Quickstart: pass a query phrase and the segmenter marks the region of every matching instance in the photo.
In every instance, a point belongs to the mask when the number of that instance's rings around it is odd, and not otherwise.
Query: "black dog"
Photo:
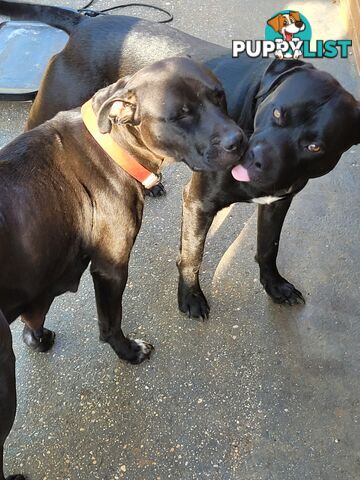
[[[7,321],[0,310],[0,426],[0,480],[5,480],[3,472],[3,445],[10,431],[14,421],[16,410],[16,398],[15,375],[15,358],[12,347],[12,339],[10,329]],[[7,477],[7,480],[24,480],[23,475],[15,475]]]
[[[251,136],[248,149],[242,161],[242,165],[234,168],[231,173],[207,174],[194,174],[184,193],[182,236],[180,255],[177,262],[180,274],[178,294],[179,308],[193,317],[208,317],[209,306],[199,284],[199,272],[206,235],[216,213],[221,209],[235,202],[254,202],[259,204],[258,213],[257,261],[260,268],[260,280],[266,291],[276,303],[285,303],[291,305],[304,301],[302,294],[279,274],[276,263],[282,226],[293,197],[305,186],[309,179],[325,175],[335,167],[342,154],[353,145],[360,143],[360,107],[351,94],[345,91],[337,81],[328,74],[317,70],[310,65],[297,61],[273,61],[265,71],[252,72],[242,84],[243,89],[239,98],[245,102],[236,112],[239,122]]]
[[[304,301],[301,293],[278,273],[276,262],[280,236],[284,219],[293,198],[306,184],[309,179],[324,175],[334,168],[344,151],[360,141],[360,107],[358,102],[330,75],[300,61],[286,61],[266,59],[232,58],[230,50],[201,40],[167,26],[123,16],[99,17],[91,19],[59,9],[0,1],[0,13],[20,18],[42,21],[66,30],[71,36],[64,50],[51,60],[28,120],[28,128],[39,124],[61,110],[79,105],[91,95],[97,86],[113,81],[116,76],[130,73],[145,63],[172,55],[188,55],[207,64],[221,80],[226,92],[229,113],[251,138],[249,148],[243,160],[243,166],[231,172],[194,174],[185,191],[181,251],[178,264],[180,274],[179,291],[179,308],[194,317],[206,317],[210,310],[200,287],[198,277],[206,234],[217,211],[235,202],[259,202],[257,260],[260,267],[260,277],[265,289],[275,302],[293,304]],[[59,90],[66,95],[58,96]]]
[[[60,110],[77,106],[91,95],[96,87],[112,80],[120,73],[126,74],[148,62],[174,54],[187,54],[198,60],[205,61],[222,80],[227,94],[229,112],[251,137],[250,147],[243,161],[244,168],[238,167],[233,173],[195,174],[185,192],[182,247],[178,263],[180,273],[179,294],[179,308],[194,317],[207,316],[209,308],[199,285],[198,276],[206,234],[217,211],[232,203],[242,201],[259,203],[258,248],[257,258],[260,268],[260,278],[267,292],[276,302],[293,304],[303,300],[301,293],[278,273],[276,259],[282,225],[293,196],[303,188],[309,179],[326,174],[334,168],[343,153],[351,146],[360,142],[360,104],[329,75],[299,61],[276,61],[244,58],[232,60],[229,50],[193,37],[166,26],[127,17],[106,17],[87,19],[76,13],[65,12],[57,8],[0,2],[0,13],[22,18],[43,21],[69,31],[70,39],[64,50],[52,59],[31,112],[28,124],[29,129],[51,117]],[[143,51],[151,52],[144,61]],[[66,92],[64,96],[57,95],[58,91]]]
[[[48,351],[54,340],[54,333],[44,327],[45,317],[54,298],[67,291],[76,291],[82,274],[90,262],[96,298],[101,340],[109,343],[119,357],[132,363],[140,363],[151,354],[152,346],[140,340],[131,340],[124,336],[121,326],[122,314],[122,296],[127,280],[129,255],[141,225],[145,187],[117,164],[113,153],[120,153],[135,164],[135,169],[155,179],[162,166],[174,161],[184,161],[194,170],[211,170],[233,166],[246,147],[243,133],[236,123],[226,116],[225,97],[220,83],[210,71],[187,58],[178,58],[158,62],[101,90],[81,109],[62,113],[40,126],[23,134],[0,151],[0,261],[1,265],[0,288],[0,306],[9,324],[21,315],[25,325],[23,337],[26,344],[37,351]],[[3,444],[12,424],[15,408],[14,360],[8,328],[1,317],[0,384],[0,457],[2,462]]]

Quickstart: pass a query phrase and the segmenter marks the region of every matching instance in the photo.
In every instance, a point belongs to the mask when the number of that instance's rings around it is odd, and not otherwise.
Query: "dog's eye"
[[[185,105],[183,105],[178,113],[178,119],[185,118],[189,116],[191,112],[189,106]]]
[[[216,105],[222,105],[225,100],[225,92],[221,90],[216,90],[214,93],[213,97]]]
[[[176,114],[175,114],[171,117],[170,118],[171,121],[175,121],[175,122],[179,120],[184,119],[190,116],[191,115],[191,111],[189,106],[184,104],[177,112]]]
[[[286,20],[284,20],[284,26],[287,26],[288,25],[288,21]]]
[[[274,118],[278,119],[278,121],[281,117],[281,113],[279,109],[275,108],[273,111],[273,114]]]
[[[321,148],[319,145],[315,144],[311,144],[307,146],[307,149],[311,152],[316,153],[320,152]]]

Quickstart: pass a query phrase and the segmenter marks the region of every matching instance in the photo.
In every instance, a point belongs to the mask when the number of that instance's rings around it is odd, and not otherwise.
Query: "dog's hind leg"
[[[23,340],[26,345],[35,351],[40,352],[46,352],[52,347],[55,337],[55,333],[43,327],[47,313],[53,301],[54,296],[44,295],[35,301],[22,313],[21,318],[25,324],[23,332]]]
[[[3,449],[4,443],[12,427],[14,421],[16,410],[16,394],[15,371],[15,358],[12,347],[12,341],[10,329],[7,321],[0,310],[0,480],[5,480],[3,472]],[[6,478],[8,480],[24,480],[23,475],[14,475]]]

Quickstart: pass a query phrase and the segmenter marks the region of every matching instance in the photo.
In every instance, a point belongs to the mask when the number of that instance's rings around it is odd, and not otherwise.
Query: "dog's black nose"
[[[228,152],[233,152],[240,148],[243,142],[244,138],[244,134],[239,130],[230,131],[225,134],[222,138],[220,144],[223,149]]]
[[[302,28],[303,24],[303,22],[301,21],[297,21],[296,23],[295,21],[295,26],[298,28]]]
[[[263,170],[264,166],[264,159],[263,150],[261,146],[257,145],[255,146],[249,150],[248,155],[252,162],[255,168],[259,171]]]

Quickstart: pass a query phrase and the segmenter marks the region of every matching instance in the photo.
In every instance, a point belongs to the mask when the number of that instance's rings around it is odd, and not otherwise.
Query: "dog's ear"
[[[98,112],[97,118],[99,131],[102,133],[108,133],[111,131],[112,125],[136,125],[140,122],[136,115],[137,111],[137,103],[135,94],[131,91],[124,90],[117,93],[102,104]]]
[[[113,124],[121,124],[136,125],[140,122],[136,95],[134,91],[126,88],[126,84],[130,77],[126,77],[121,79],[116,83],[97,92],[93,98],[93,102],[92,102],[94,111],[97,116],[98,128],[101,133],[110,133]]]
[[[300,14],[298,11],[290,11],[289,14],[292,18],[293,17],[296,22],[301,21]]]
[[[268,20],[267,23],[270,26],[275,30],[273,31],[279,32],[281,29],[281,21],[282,15],[280,14]]]
[[[286,76],[291,74],[296,71],[307,69],[314,69],[313,65],[299,60],[281,60],[275,59],[267,68],[264,73],[261,81],[259,90],[256,96],[258,98],[263,96],[270,92],[271,89]]]

